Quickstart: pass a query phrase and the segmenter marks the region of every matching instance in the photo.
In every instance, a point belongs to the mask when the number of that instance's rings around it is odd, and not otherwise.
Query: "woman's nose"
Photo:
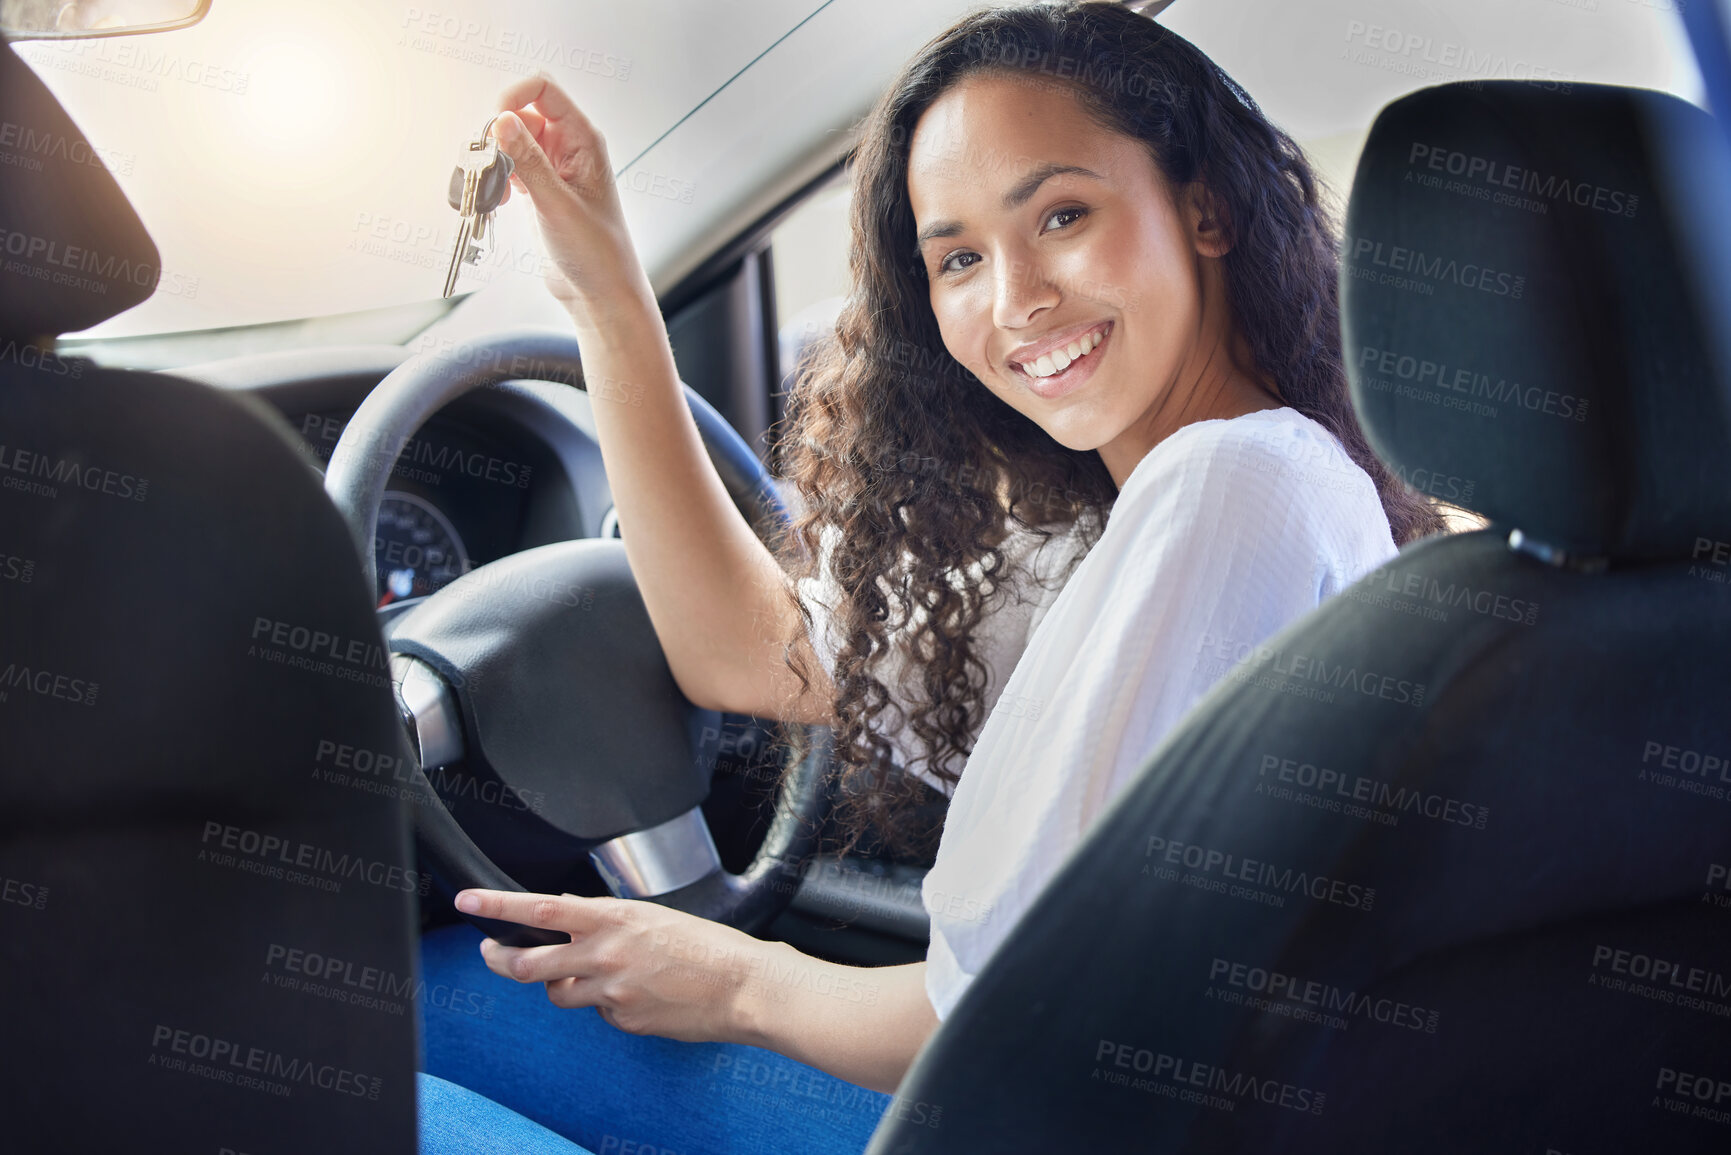
[[[1060,295],[1056,282],[1039,262],[1020,256],[1002,258],[998,263],[994,288],[993,321],[999,328],[1014,329],[1026,327],[1037,313],[1058,303]]]

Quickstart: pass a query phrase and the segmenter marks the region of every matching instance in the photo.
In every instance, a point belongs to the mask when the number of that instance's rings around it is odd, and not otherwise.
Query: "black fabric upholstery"
[[[1712,308],[1731,291],[1731,224],[1723,220],[1723,193],[1731,184],[1731,161],[1708,114],[1674,97],[1646,90],[1494,82],[1425,89],[1390,105],[1378,118],[1360,161],[1344,231],[1342,286],[1347,359],[1356,408],[1378,454],[1413,485],[1568,552],[1611,557],[1686,557],[1699,539],[1731,540],[1731,421],[1713,381],[1725,379],[1731,336]]]
[[[1271,642],[1197,708],[1055,881],[940,1031],[901,1090],[908,1102],[941,1106],[941,1127],[888,1127],[872,1153],[1056,1150],[1216,1151],[1723,1150],[1724,1128],[1652,1107],[1661,1067],[1731,1078],[1731,1033],[1723,1016],[1609,990],[1591,981],[1632,977],[1594,955],[1601,944],[1725,976],[1731,912],[1703,902],[1711,864],[1731,862],[1730,782],[1697,773],[1717,796],[1656,784],[1667,757],[1648,746],[1731,755],[1731,721],[1708,701],[1731,698],[1723,656],[1731,642],[1731,591],[1672,564],[1584,576],[1511,553],[1496,533],[1429,540]],[[1294,1087],[1324,1099],[1320,1115],[1214,1089],[1230,1111],[1164,1097],[1198,1087],[1097,1059],[1103,1041],[1219,1068],[1232,1086]],[[1280,997],[1270,1014],[1221,999],[1253,993],[1215,972],[1217,959],[1393,1003],[1354,1013]],[[1341,774],[1329,787],[1276,797],[1285,763]],[[1397,825],[1345,812],[1356,796],[1384,785],[1418,808],[1371,806]],[[1176,870],[1176,881],[1154,875],[1176,844],[1235,858]],[[1286,870],[1306,874],[1320,899],[1279,884]],[[1343,1030],[1288,1015],[1329,1012],[1351,1024]],[[1150,1091],[1105,1081],[1117,1075],[1150,1078]]]
[[[1438,286],[1431,294],[1346,276],[1347,358],[1376,347],[1498,372],[1590,401],[1582,422],[1520,407],[1475,416],[1355,381],[1355,399],[1381,453],[1397,465],[1478,481],[1472,505],[1506,524],[1484,532],[1428,538],[1253,651],[1221,638],[1198,661],[1242,659],[1150,757],[1137,781],[1108,809],[917,1059],[869,1155],[1021,1151],[1256,1152],[1723,1152],[1731,1134],[1731,604],[1723,381],[1707,323],[1731,305],[1687,271],[1690,197],[1670,183],[1689,171],[1668,148],[1718,149],[1668,98],[1598,89],[1568,94],[1498,84],[1430,89],[1391,106],[1374,128],[1349,215],[1358,236],[1530,271],[1523,303]],[[1501,156],[1518,140],[1524,162],[1641,191],[1636,217],[1581,225],[1558,208],[1512,221],[1473,197],[1409,192],[1400,164],[1414,139]],[[1549,564],[1507,546],[1508,525],[1574,550],[1612,556],[1604,569]],[[1641,251],[1612,234],[1658,222]],[[1723,167],[1696,153],[1697,176]]]
[[[62,360],[47,368],[0,367],[0,826],[0,1060],[8,1105],[4,1145],[14,1151],[413,1151],[418,980],[413,956],[415,895],[421,888],[398,793],[411,763],[391,699],[384,647],[347,533],[287,426],[259,405],[169,377],[104,371]]]
[[[138,304],[153,293],[161,273],[157,249],[100,157],[45,86],[7,44],[0,44],[0,148],[5,166],[0,168],[0,341],[31,340],[85,329]]]

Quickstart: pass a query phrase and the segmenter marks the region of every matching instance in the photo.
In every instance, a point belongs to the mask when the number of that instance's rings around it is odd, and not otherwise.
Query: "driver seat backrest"
[[[156,250],[106,169],[68,159],[93,155],[74,124],[10,48],[0,49],[0,107],[45,147],[42,168],[0,171],[0,218],[20,244],[0,271],[0,943],[0,1059],[9,1111],[2,1146],[18,1151],[413,1151],[418,983],[414,957],[416,870],[399,788],[411,764],[393,704],[386,653],[348,534],[288,426],[259,404],[166,376],[104,370],[44,352],[46,335],[88,326],[147,297],[157,278]]]
[[[1731,1113],[1731,586],[1731,417],[1718,318],[1730,303],[1731,242],[1701,192],[1727,188],[1731,166],[1705,113],[1658,92],[1497,82],[1428,88],[1385,108],[1370,134],[1351,197],[1342,272],[1345,349],[1356,407],[1379,455],[1411,484],[1484,513],[1490,530],[1426,539],[1256,649],[1223,640],[1203,661],[1240,661],[1151,756],[921,1052],[870,1154],[1026,1150],[1192,1152],[1724,1151]]]

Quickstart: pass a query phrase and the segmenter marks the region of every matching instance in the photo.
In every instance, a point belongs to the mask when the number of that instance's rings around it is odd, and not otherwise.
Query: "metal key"
[[[486,238],[492,215],[504,198],[514,165],[509,155],[499,150],[484,128],[478,138],[464,145],[449,183],[447,198],[450,205],[461,217],[443,294],[447,299],[454,294],[460,268],[463,263],[477,263],[482,251],[480,245]]]

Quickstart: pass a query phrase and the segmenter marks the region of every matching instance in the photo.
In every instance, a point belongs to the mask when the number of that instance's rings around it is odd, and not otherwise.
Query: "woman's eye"
[[[1047,219],[1047,226],[1052,227],[1055,221],[1063,221],[1056,228],[1064,228],[1087,215],[1088,210],[1077,207],[1069,207],[1054,211]]]
[[[940,273],[956,272],[969,267],[979,259],[978,254],[967,251],[959,251],[946,257],[940,262],[939,269]],[[957,263],[966,260],[966,264]]]
[[[1089,213],[1088,209],[1075,206],[1054,210],[1045,220],[1046,231],[1061,230],[1069,227]],[[980,260],[979,254],[966,250],[959,250],[944,257],[938,265],[938,274],[949,274],[964,271]]]

